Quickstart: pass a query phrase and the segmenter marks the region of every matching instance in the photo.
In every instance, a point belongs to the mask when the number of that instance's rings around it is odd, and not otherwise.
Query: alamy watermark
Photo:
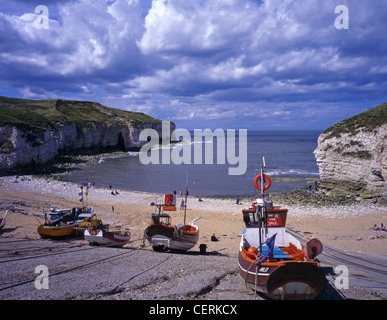
[[[49,11],[47,6],[43,5],[40,5],[36,6],[34,11],[37,15],[34,21],[34,24],[37,29],[48,29],[49,27]],[[339,5],[335,7],[334,13],[339,14],[336,18],[334,22],[334,25],[336,29],[349,29],[349,11],[347,6],[345,5]]]
[[[343,5],[339,5],[335,7],[335,13],[338,14],[339,14],[336,18],[334,24],[336,29],[349,29],[349,11],[347,6]]]
[[[39,290],[44,289],[49,289],[49,274],[48,267],[44,265],[38,265],[35,269],[35,273],[36,273],[40,274],[36,277],[35,282],[35,288]]]
[[[34,24],[35,28],[40,29],[48,29],[49,27],[49,11],[47,6],[43,5],[39,5],[37,6],[36,6],[34,11],[37,15],[34,21]]]
[[[178,165],[183,164],[203,164],[203,143],[204,145],[204,164],[214,164],[214,138],[216,138],[216,164],[226,164],[226,162],[232,166],[237,166],[228,168],[228,175],[243,175],[247,169],[247,129],[240,129],[237,136],[235,129],[227,129],[226,132],[220,128],[213,131],[209,129],[195,129],[193,135],[193,140],[189,131],[185,129],[178,129],[171,133],[170,122],[162,121],[162,133],[161,138],[155,129],[145,129],[140,132],[139,141],[148,141],[141,149],[139,155],[140,162],[145,165],[150,164],[174,164]],[[182,141],[170,148],[171,144],[171,137],[173,141]],[[238,147],[236,143],[238,137]],[[237,146],[238,148],[238,154],[236,151]],[[157,146],[161,147],[161,153],[159,148]]]
[[[343,265],[339,265],[335,267],[335,272],[336,276],[334,284],[337,290],[345,289],[349,289],[349,271],[347,266]]]

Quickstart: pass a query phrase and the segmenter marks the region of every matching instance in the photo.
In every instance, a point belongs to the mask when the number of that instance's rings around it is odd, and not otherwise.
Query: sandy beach
[[[31,247],[31,241],[40,239],[36,229],[44,220],[43,212],[53,207],[70,208],[80,205],[79,196],[80,186],[72,183],[26,176],[8,176],[0,178],[0,217],[9,209],[6,226],[0,235],[3,253],[3,262],[8,271],[1,281],[0,300],[16,299],[71,300],[103,300],[107,299],[122,300],[254,300],[258,298],[245,285],[238,272],[236,259],[242,232],[244,228],[241,210],[250,206],[251,200],[242,199],[242,203],[237,205],[234,199],[220,199],[188,197],[187,221],[199,218],[196,222],[200,230],[199,243],[186,254],[166,253],[156,253],[145,240],[145,247],[141,246],[144,230],[150,222],[150,218],[155,209],[150,203],[162,201],[164,195],[118,190],[118,195],[112,195],[110,189],[93,187],[88,191],[87,206],[93,206],[98,217],[112,229],[131,231],[131,241],[122,249],[91,247],[83,238],[62,241],[34,241],[32,257],[37,256],[39,260],[22,257],[31,254],[24,247]],[[373,232],[370,228],[375,224],[386,223],[387,209],[365,200],[351,205],[327,207],[301,206],[293,202],[289,207],[287,226],[308,238],[317,237],[323,244],[347,251],[377,254],[381,257],[378,261],[385,261],[387,232]],[[329,264],[324,264],[328,285],[320,299],[327,300],[353,299],[366,300],[385,299],[378,281],[370,283],[351,284],[349,290],[340,293],[334,289],[335,276]],[[47,266],[50,271],[50,290],[36,290],[33,284],[36,276],[33,271],[37,263]],[[173,224],[182,223],[184,210],[170,211]],[[199,254],[199,244],[207,244],[207,255]],[[214,233],[218,241],[210,241]],[[24,285],[25,278],[31,279]],[[182,200],[178,196],[177,205]],[[383,276],[377,273],[377,279]]]
[[[375,204],[371,201],[364,201],[350,205],[330,207],[299,206],[295,204],[284,206],[280,203],[274,204],[289,208],[287,227],[300,231],[309,238],[314,237],[331,246],[348,251],[387,255],[387,232],[375,232],[371,230],[374,225],[387,224],[387,208]],[[9,176],[0,178],[1,217],[8,208],[7,228],[2,232],[2,237],[15,237],[39,239],[37,232],[38,221],[43,221],[42,213],[52,207],[66,207],[70,208],[79,205],[79,186],[73,183],[41,179],[30,176]],[[200,202],[196,197],[188,197],[187,221],[201,217],[196,223],[200,229],[200,243],[206,243],[208,251],[232,255],[237,254],[240,237],[244,227],[241,210],[249,207],[250,203],[235,204],[234,199],[222,199],[202,198]],[[150,206],[151,202],[162,202],[163,194],[156,194],[118,190],[118,195],[112,195],[110,190],[95,186],[90,189],[86,204],[93,207],[98,216],[113,229],[130,230],[133,239],[132,246],[140,246],[143,236],[143,231],[149,223],[151,214],[155,212],[155,207]],[[177,196],[177,211],[170,213],[173,223],[183,223],[183,210],[179,210],[181,197]],[[210,237],[214,234],[220,241],[212,242]]]

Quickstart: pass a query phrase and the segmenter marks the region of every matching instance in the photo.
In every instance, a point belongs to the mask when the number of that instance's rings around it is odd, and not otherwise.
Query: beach
[[[386,244],[387,232],[374,232],[370,229],[375,225],[386,224],[387,216],[387,208],[376,204],[371,201],[364,201],[355,204],[330,207],[306,206],[294,204],[286,206],[278,202],[274,205],[289,208],[287,227],[300,231],[309,238],[314,237],[327,244],[343,250],[387,255],[387,248]],[[51,207],[70,208],[81,205],[78,194],[80,190],[78,185],[67,182],[35,178],[31,176],[8,176],[0,178],[1,195],[0,193],[1,210],[9,209],[7,224],[8,229],[1,236],[39,239],[36,229],[39,221],[43,222],[43,212],[48,211]],[[238,206],[233,199],[226,199],[204,198],[188,197],[186,215],[187,221],[200,218],[196,223],[200,229],[200,242],[206,244],[209,251],[217,251],[227,254],[236,254],[241,234],[244,228],[241,211],[249,207],[252,203],[241,202]],[[88,197],[84,199],[87,204],[93,207],[99,218],[113,229],[130,230],[133,239],[138,239],[139,246],[143,236],[143,232],[150,221],[151,214],[155,212],[155,207],[150,206],[151,202],[161,203],[163,199],[163,194],[148,193],[118,190],[118,195],[112,195],[110,188],[99,188],[95,186],[90,188]],[[177,196],[177,210],[169,212],[174,224],[183,223],[184,211],[179,209],[182,197]],[[210,238],[215,234],[219,241],[213,243]]]
[[[80,246],[80,256],[72,252],[70,260],[63,255],[41,258],[39,262],[54,270],[60,266],[71,271],[74,265],[93,264],[96,258],[106,259],[106,255],[117,256],[112,262],[99,263],[85,272],[78,272],[71,277],[65,272],[54,277],[51,283],[62,289],[45,291],[31,289],[27,290],[20,286],[13,290],[1,290],[0,299],[142,299],[151,300],[164,299],[225,300],[251,300],[257,297],[247,291],[237,270],[236,258],[244,225],[241,211],[251,205],[242,198],[238,206],[233,198],[225,199],[188,197],[186,222],[199,218],[196,222],[200,230],[199,243],[186,254],[155,253],[147,242],[143,247],[143,232],[150,222],[150,218],[155,209],[151,202],[161,203],[164,195],[160,194],[118,190],[114,189],[92,186],[83,204],[93,207],[98,217],[113,230],[131,231],[131,240],[123,249],[101,248],[88,254],[88,243],[82,238],[64,241],[64,246]],[[289,209],[287,227],[298,232],[307,238],[317,238],[325,245],[348,251],[368,254],[387,255],[386,242],[387,232],[374,232],[370,229],[376,224],[385,223],[387,216],[387,209],[368,200],[349,205],[322,207],[301,205],[293,202],[290,206],[283,205]],[[70,208],[80,205],[79,197],[80,185],[68,182],[25,176],[8,176],[0,178],[1,216],[8,210],[7,223],[1,234],[2,248],[17,239],[39,240],[33,246],[43,246],[46,253],[60,251],[61,241],[41,241],[37,231],[38,225],[44,221],[43,213],[53,207]],[[36,267],[36,260],[28,260],[9,271],[1,282],[13,283],[15,278],[23,278]],[[344,293],[348,299],[379,299],[375,290],[352,287]],[[168,212],[171,216],[173,224],[183,223],[184,211],[179,208],[182,197],[177,196],[177,210]],[[3,261],[14,251],[13,259],[29,253],[17,247],[4,251]],[[341,299],[331,284],[324,295],[322,299]],[[199,254],[199,244],[206,244],[206,255]],[[117,260],[121,255],[137,257],[129,260]],[[334,275],[328,272],[327,278],[330,283],[334,280]],[[186,263],[190,264],[188,277]],[[107,266],[110,272],[109,276],[105,274]],[[210,240],[214,234],[218,241]],[[170,280],[174,279],[172,287]]]

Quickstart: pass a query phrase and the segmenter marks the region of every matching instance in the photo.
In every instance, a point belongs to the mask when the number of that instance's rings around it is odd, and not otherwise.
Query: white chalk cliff
[[[69,150],[96,149],[100,150],[117,147],[124,149],[140,148],[147,141],[139,141],[140,132],[144,129],[149,128],[155,129],[161,136],[162,122],[145,115],[145,121],[134,121],[124,117],[125,111],[116,114],[110,113],[112,109],[93,103],[89,102],[87,112],[95,117],[89,121],[86,116],[82,118],[82,124],[70,121],[68,117],[63,117],[63,121],[48,121],[42,126],[40,121],[38,129],[26,121],[9,117],[9,123],[3,122],[0,128],[0,169],[6,170],[31,164],[43,164],[52,159],[60,153]],[[9,110],[13,110],[12,117],[16,114],[12,108],[17,109],[12,104],[4,106],[0,106],[6,117],[10,114]],[[77,102],[69,102],[62,100],[58,100],[61,104],[66,103],[66,112],[70,112],[71,106],[77,106]],[[176,126],[171,122],[171,133]],[[97,121],[95,114],[99,117]],[[75,112],[80,111],[75,108]],[[12,99],[8,98],[7,102]]]
[[[356,116],[342,121],[323,131],[318,140],[318,146],[314,152],[319,169],[320,179],[324,181],[341,184],[345,184],[351,187],[355,187],[374,192],[381,195],[385,202],[387,198],[387,102]]]

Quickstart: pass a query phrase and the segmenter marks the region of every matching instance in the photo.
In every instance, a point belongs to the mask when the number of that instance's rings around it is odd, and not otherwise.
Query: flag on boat
[[[272,257],[274,250],[274,246],[276,234],[273,235],[273,236],[266,240],[266,244],[268,248],[264,255],[262,257],[258,262],[257,264],[260,264],[268,260]]]

